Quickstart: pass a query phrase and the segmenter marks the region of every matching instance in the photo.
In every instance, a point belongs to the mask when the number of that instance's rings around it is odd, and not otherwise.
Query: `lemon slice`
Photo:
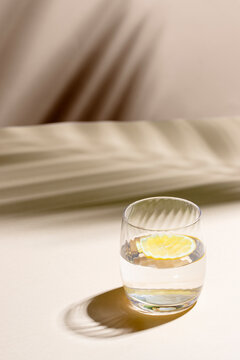
[[[191,238],[184,235],[162,234],[164,235],[154,235],[146,237],[140,239],[140,243],[138,245],[138,249],[147,257],[155,259],[169,260],[178,259],[188,255],[192,253],[196,249],[196,245],[195,240]]]

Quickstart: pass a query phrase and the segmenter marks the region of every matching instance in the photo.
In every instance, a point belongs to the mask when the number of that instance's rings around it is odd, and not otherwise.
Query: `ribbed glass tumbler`
[[[206,259],[205,252],[205,245],[201,235],[200,226],[201,210],[197,205],[187,200],[171,197],[154,197],[136,201],[127,207],[123,215],[121,234],[120,263],[122,279],[125,291],[133,307],[142,312],[154,315],[174,313],[184,310],[190,307],[197,301],[203,285]]]

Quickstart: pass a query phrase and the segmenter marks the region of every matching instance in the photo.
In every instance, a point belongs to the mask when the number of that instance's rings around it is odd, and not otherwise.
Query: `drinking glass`
[[[134,308],[142,312],[150,314],[177,313],[190,307],[197,301],[203,285],[206,259],[205,252],[205,246],[201,234],[200,225],[201,211],[199,207],[192,202],[184,199],[172,197],[153,197],[137,201],[129,205],[124,212],[122,221],[120,259],[121,276],[126,294]]]

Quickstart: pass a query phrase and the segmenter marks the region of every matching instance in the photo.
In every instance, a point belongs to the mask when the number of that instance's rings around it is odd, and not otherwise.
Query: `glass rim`
[[[197,205],[193,202],[189,200],[177,197],[165,196],[153,196],[155,197],[142,198],[144,199],[137,200],[129,204],[125,209],[123,213],[123,220],[129,225],[137,229],[151,231],[160,231],[158,232],[165,231],[165,232],[174,230],[184,229],[188,227],[192,226],[198,222],[200,220],[202,212],[199,206]],[[126,213],[129,209],[131,207],[141,202],[143,202],[148,200],[152,200],[155,199],[159,199],[157,200],[165,199],[176,200],[184,202],[189,204],[196,208],[198,212],[198,215],[196,219],[192,222],[183,226],[175,227],[176,228],[160,229],[154,229],[146,228],[132,224],[128,220]]]

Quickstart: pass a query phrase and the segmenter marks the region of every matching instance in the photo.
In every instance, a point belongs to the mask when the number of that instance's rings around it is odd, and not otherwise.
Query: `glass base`
[[[132,308],[133,309],[139,312],[150,315],[167,315],[179,313],[183,311],[185,311],[193,306],[197,301],[198,297],[196,297],[189,299],[189,300],[182,303],[171,303],[173,304],[161,303],[160,304],[145,302],[140,300],[129,296],[129,294],[127,294],[129,301],[130,299],[130,304]]]

